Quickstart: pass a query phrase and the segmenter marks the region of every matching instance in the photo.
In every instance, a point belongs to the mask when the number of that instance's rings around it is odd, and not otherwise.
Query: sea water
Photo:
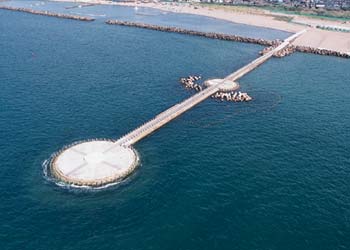
[[[141,165],[126,181],[107,189],[95,191],[62,188],[44,178],[42,164],[54,152],[75,141],[93,138],[117,138],[192,94],[181,86],[177,79],[190,74],[201,74],[204,79],[223,77],[256,58],[261,46],[125,27],[105,25],[102,20],[89,23],[0,10],[0,194],[0,249],[61,250],[96,249],[100,250],[129,249],[188,249],[291,250],[350,249],[350,200],[349,196],[350,156],[350,61],[345,59],[297,53],[282,59],[274,58],[239,80],[240,86],[255,99],[249,103],[227,103],[208,99],[135,145],[141,157]],[[276,33],[272,30],[262,30],[267,37],[283,38],[286,34]],[[203,18],[202,29],[217,25],[216,20]],[[186,25],[181,22],[182,15],[178,15],[177,22]],[[125,13],[116,7],[115,13]]]

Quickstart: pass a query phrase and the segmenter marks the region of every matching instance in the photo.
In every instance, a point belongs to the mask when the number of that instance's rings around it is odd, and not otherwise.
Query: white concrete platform
[[[230,80],[218,79],[211,79],[204,82],[205,86],[209,87],[214,86],[220,84],[219,87],[220,91],[225,91],[223,92],[230,91],[234,91],[238,89],[239,89],[239,84],[236,82]]]
[[[90,186],[100,186],[121,180],[131,173],[136,167],[138,163],[138,157],[136,151],[131,147],[123,147],[111,141],[100,141],[96,141],[82,142],[82,143],[69,147],[58,154],[52,161],[51,168],[53,175],[62,181],[71,184]]]

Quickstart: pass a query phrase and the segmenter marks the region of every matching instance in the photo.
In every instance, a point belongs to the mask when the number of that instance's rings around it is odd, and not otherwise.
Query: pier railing
[[[162,112],[149,121],[145,123],[139,127],[125,135],[116,141],[116,145],[120,145],[128,147],[150,134],[167,123],[193,107],[207,98],[219,91],[221,86],[228,80],[233,81],[238,79],[249,72],[253,70],[273,56],[277,52],[281,50],[290,45],[292,41],[302,34],[306,32],[306,29],[293,35],[288,38],[278,46],[270,51],[264,55],[256,59],[247,65],[241,68],[220,81],[215,85],[209,87],[201,91],[189,98],[177,104]]]
[[[151,120],[145,123],[136,129],[127,134],[115,142],[119,145],[129,146],[135,143],[150,134],[170,121],[174,119],[191,108],[204,100],[219,90],[218,86],[212,86],[196,94],[180,103],[175,105],[159,114]]]

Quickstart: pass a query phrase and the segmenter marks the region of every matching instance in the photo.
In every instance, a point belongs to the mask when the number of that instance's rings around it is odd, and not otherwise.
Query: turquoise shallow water
[[[4,11],[0,11],[0,178],[0,249],[60,250],[95,249],[261,249],[265,250],[278,249],[350,249],[349,153],[350,143],[350,85],[349,60],[296,53],[283,59],[273,59],[240,80],[242,87],[256,99],[251,103],[229,104],[207,100],[136,145],[142,163],[139,169],[123,183],[110,189],[96,192],[67,190],[45,180],[42,170],[42,162],[63,146],[78,140],[97,137],[117,138],[168,107],[189,96],[177,81],[179,77],[195,73],[202,74],[204,78],[224,76],[255,58],[261,46],[212,40],[198,37],[106,25],[101,22],[86,23]]]

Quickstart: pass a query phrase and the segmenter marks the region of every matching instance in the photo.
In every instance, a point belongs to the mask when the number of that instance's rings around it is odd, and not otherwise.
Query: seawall
[[[241,42],[257,44],[265,46],[272,46],[280,41],[275,41],[264,39],[259,39],[233,35],[211,32],[204,32],[185,29],[176,27],[163,26],[141,23],[134,22],[115,20],[107,20],[106,23],[112,25],[116,25],[134,27],[147,29],[160,31],[165,32],[171,32],[203,37],[222,40],[230,41],[234,41]]]
[[[316,54],[321,55],[334,56],[346,58],[350,58],[350,54],[326,49],[309,47],[307,46],[294,46],[296,51],[299,52]]]
[[[94,21],[95,19],[93,18],[80,16],[67,14],[57,13],[47,11],[28,9],[29,8],[24,8],[5,6],[0,6],[0,9],[15,11],[28,13],[37,15],[41,15],[54,17],[68,19],[76,20],[81,21]]]

